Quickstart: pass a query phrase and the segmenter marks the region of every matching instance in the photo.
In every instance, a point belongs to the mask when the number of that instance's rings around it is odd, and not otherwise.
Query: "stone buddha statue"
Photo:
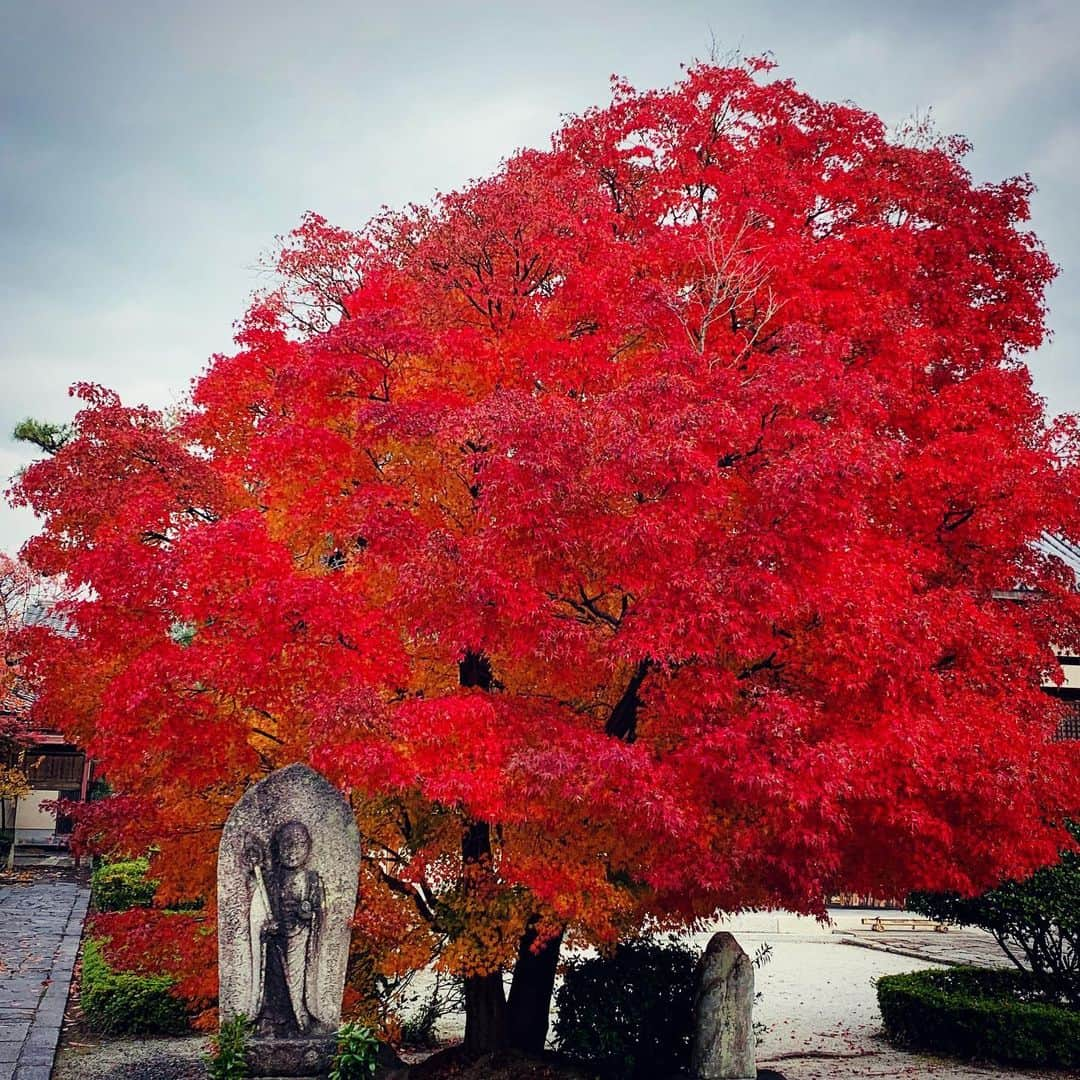
[[[314,1010],[318,940],[325,904],[325,889],[318,873],[306,867],[311,853],[311,837],[304,823],[289,820],[274,831],[269,846],[269,865],[259,845],[249,845],[248,858],[252,879],[249,919],[251,958],[251,986],[257,989],[252,1013],[258,1034],[262,1036],[297,1037],[325,1030]]]

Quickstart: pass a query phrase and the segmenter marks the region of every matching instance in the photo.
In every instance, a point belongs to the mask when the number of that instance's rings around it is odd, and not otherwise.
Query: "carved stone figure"
[[[317,1001],[316,969],[324,890],[319,873],[306,868],[312,845],[310,834],[301,821],[290,821],[278,827],[271,839],[269,869],[261,858],[252,860],[253,877],[249,915],[252,965],[251,982],[256,995],[253,1010],[259,1034],[297,1036],[322,1027],[309,1004]],[[251,852],[258,853],[260,849],[252,845]]]
[[[323,1072],[339,1024],[352,916],[355,908],[360,844],[351,809],[342,794],[311,768],[299,764],[280,769],[247,791],[232,809],[221,836],[218,868],[220,1013],[223,1020],[245,1014],[256,1025],[251,1050],[253,1074],[308,1076]]]

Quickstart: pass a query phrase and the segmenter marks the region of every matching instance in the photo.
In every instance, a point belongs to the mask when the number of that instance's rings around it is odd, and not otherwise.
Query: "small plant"
[[[380,1042],[370,1027],[356,1023],[347,1023],[338,1031],[338,1046],[329,1080],[368,1080],[376,1072]]]
[[[248,1075],[246,1053],[248,1040],[253,1026],[247,1016],[237,1015],[221,1023],[218,1033],[210,1037],[211,1053],[205,1059],[211,1080],[244,1080]]]
[[[772,947],[770,943],[763,942],[756,949],[752,958],[752,963],[755,969],[759,970],[769,964],[772,958]]]
[[[147,858],[101,864],[93,873],[91,882],[94,905],[99,912],[125,911],[137,907],[149,907],[152,903],[158,882],[146,878],[149,865]]]
[[[754,968],[759,970],[769,964],[772,958],[772,947],[770,943],[763,942],[756,950],[752,958],[752,964]],[[768,1026],[761,1022],[752,1020],[752,1029],[755,1041],[760,1042],[768,1032]],[[763,998],[762,991],[756,991],[754,995],[754,1007],[756,1008]]]
[[[414,1006],[401,1023],[401,1042],[411,1047],[433,1047],[437,1044],[436,1027],[440,1018],[451,1013],[464,1011],[462,982],[442,972],[436,971],[426,994],[413,997],[410,1003]]]

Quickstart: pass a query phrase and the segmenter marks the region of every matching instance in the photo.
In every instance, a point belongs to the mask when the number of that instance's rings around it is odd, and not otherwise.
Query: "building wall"
[[[56,816],[40,808],[42,802],[59,799],[60,794],[59,790],[34,790],[26,797],[19,800],[15,824],[16,844],[50,842],[56,834]]]
[[[1048,694],[1065,702],[1069,710],[1059,726],[1056,738],[1062,740],[1080,740],[1080,658],[1073,656],[1059,655],[1063,680],[1060,684],[1054,683],[1044,684],[1044,688]]]
[[[1061,685],[1061,689],[1074,690],[1080,689],[1080,658],[1072,657],[1061,657],[1061,664],[1064,681]]]

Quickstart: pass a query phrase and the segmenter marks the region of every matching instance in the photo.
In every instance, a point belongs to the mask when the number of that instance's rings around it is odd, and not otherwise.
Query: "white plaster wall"
[[[39,842],[51,839],[55,833],[56,820],[53,814],[41,809],[40,803],[59,799],[59,791],[51,790],[34,790],[26,797],[19,800],[15,824],[16,830],[16,843]]]
[[[1080,688],[1080,665],[1074,664],[1062,664],[1062,670],[1064,677],[1064,682],[1060,685],[1064,688]]]

